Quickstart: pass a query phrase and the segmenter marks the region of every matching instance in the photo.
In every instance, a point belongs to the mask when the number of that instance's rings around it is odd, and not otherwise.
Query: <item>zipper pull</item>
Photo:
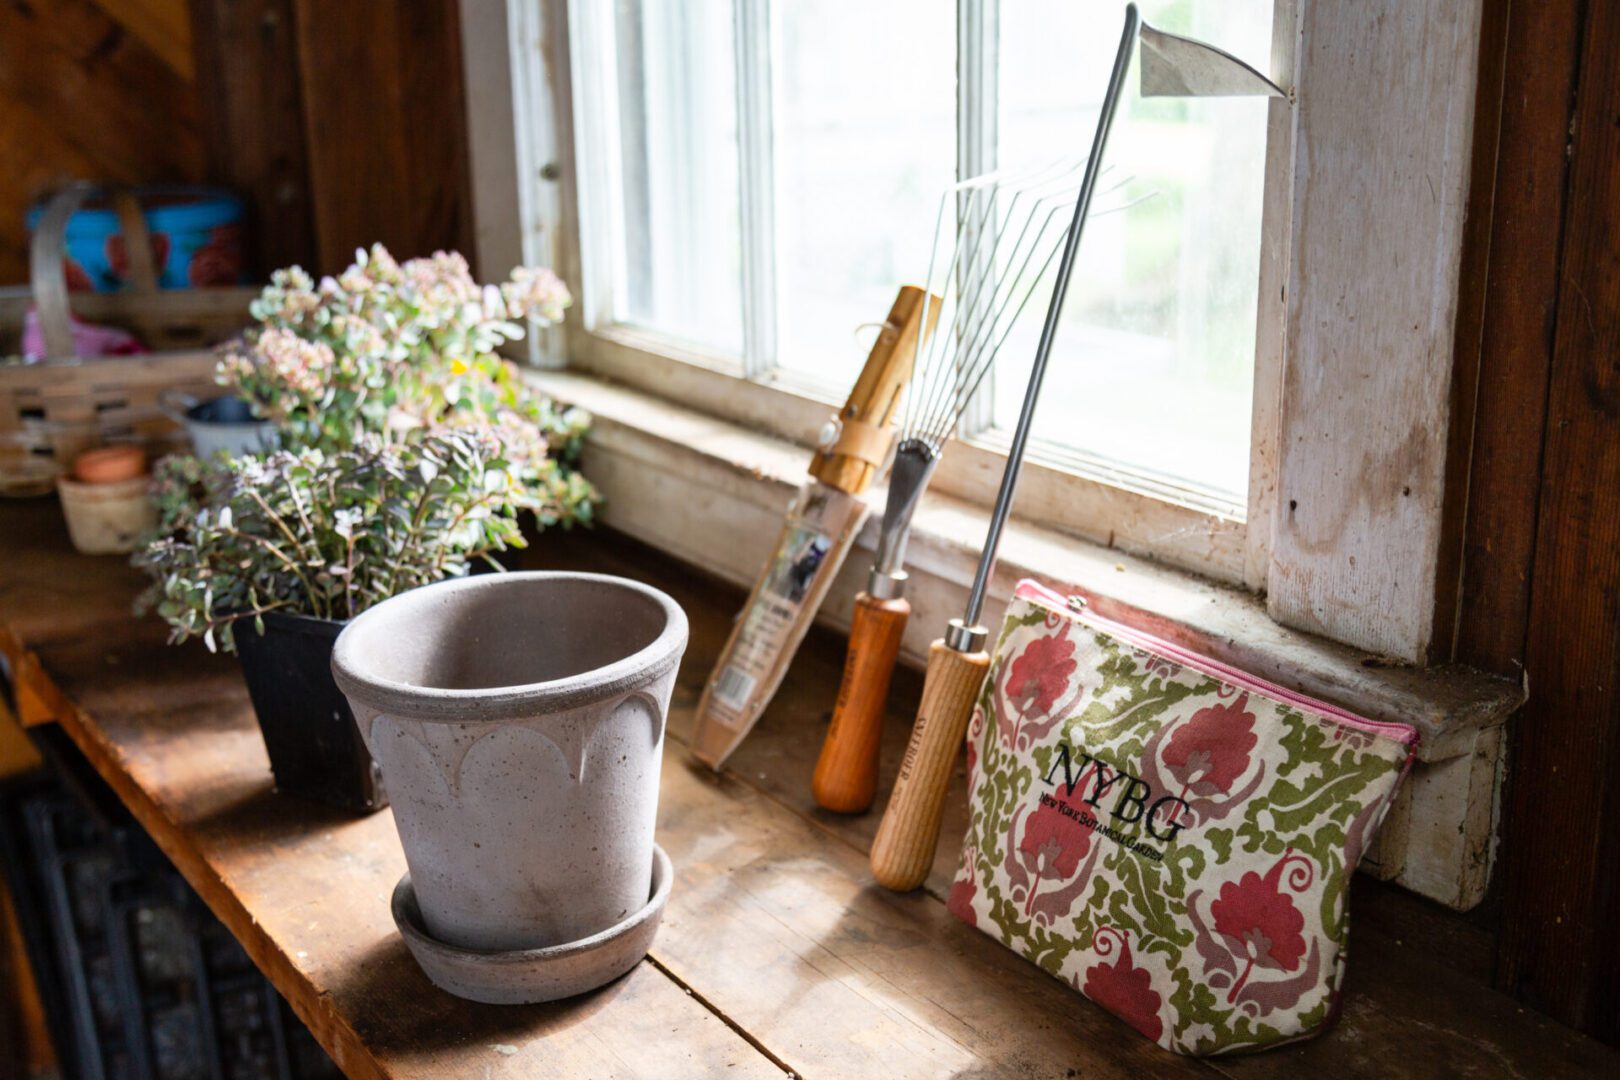
[[[1067,604],[1070,609],[1077,613],[1083,613],[1088,605],[1087,600],[1081,596],[1072,594],[1067,597]]]

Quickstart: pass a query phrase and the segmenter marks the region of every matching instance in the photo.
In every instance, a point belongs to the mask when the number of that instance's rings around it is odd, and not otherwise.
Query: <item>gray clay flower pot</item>
[[[684,612],[664,593],[630,580],[591,574],[524,572],[464,578],[419,588],[383,602],[353,619],[335,644],[332,670],[384,775],[424,927],[435,939],[459,948],[495,951],[542,948],[574,942],[613,926],[649,904],[660,762],[667,707],[689,630]]]

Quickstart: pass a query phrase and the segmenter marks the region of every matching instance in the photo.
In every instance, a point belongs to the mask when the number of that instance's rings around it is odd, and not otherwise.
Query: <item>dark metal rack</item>
[[[9,882],[64,1075],[92,1080],[318,1080],[341,1075],[228,931],[206,907],[60,731],[45,728],[32,734],[50,764],[46,775],[0,785],[0,868]]]

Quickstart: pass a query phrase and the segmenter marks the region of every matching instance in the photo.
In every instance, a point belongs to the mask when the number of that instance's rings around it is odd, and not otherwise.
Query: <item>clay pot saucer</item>
[[[656,933],[672,886],[673,867],[664,849],[654,843],[650,899],[645,906],[609,928],[573,942],[542,948],[501,951],[481,951],[453,946],[427,936],[408,872],[398,883],[392,897],[392,917],[416,962],[436,986],[458,997],[489,1004],[532,1004],[558,1000],[591,991],[628,972],[645,956]]]

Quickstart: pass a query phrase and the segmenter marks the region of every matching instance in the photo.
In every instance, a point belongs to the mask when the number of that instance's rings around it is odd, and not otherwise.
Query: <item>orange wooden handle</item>
[[[910,611],[910,603],[903,598],[879,600],[862,591],[856,599],[843,678],[830,725],[813,774],[811,791],[818,806],[842,813],[863,813],[873,802],[877,780],[881,734],[891,676]]]
[[[891,890],[906,891],[922,885],[932,867],[950,775],[963,742],[971,712],[990,663],[988,652],[960,653],[948,648],[941,639],[931,645],[921,704],[902,765],[871,852],[871,866],[878,882]]]

